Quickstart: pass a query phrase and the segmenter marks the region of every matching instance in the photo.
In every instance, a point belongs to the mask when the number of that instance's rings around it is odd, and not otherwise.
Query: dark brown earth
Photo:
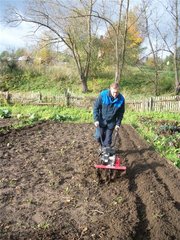
[[[176,240],[180,239],[180,179],[179,170],[162,158],[147,144],[142,140],[131,126],[125,125],[121,127],[120,136],[116,145],[119,155],[124,159],[123,164],[127,166],[127,173],[116,172],[115,180],[100,182],[94,164],[98,162],[98,146],[93,138],[94,128],[92,124],[76,124],[52,122],[43,122],[32,127],[28,127],[18,130],[10,130],[9,132],[0,134],[0,239],[6,240],[10,239],[55,240],[87,240],[92,239],[115,240]],[[103,178],[108,173],[103,170],[102,174]]]

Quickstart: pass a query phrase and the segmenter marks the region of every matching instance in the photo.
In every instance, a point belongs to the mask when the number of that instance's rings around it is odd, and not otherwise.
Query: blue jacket
[[[115,126],[116,125],[120,126],[125,110],[125,100],[123,96],[119,93],[117,97],[115,98],[112,97],[110,93],[110,90],[103,90],[100,94],[95,102],[93,111],[94,121],[99,121],[100,125],[100,127],[106,127],[106,125],[109,129],[113,129]]]

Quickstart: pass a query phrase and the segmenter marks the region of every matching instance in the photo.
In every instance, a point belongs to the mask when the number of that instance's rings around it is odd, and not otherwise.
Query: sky
[[[21,24],[17,27],[10,27],[6,24],[4,22],[4,18],[6,10],[7,7],[11,5],[15,6],[16,7],[21,10],[23,8],[23,4],[24,0],[0,0],[0,52],[4,51],[5,50],[11,51],[16,49],[24,47],[28,47],[31,43],[31,39],[26,36],[29,35],[32,28],[31,24],[23,23]]]
[[[19,48],[23,48],[23,47],[27,48],[32,45],[32,38],[29,38],[28,36],[32,30],[33,26],[32,24],[28,23],[23,23],[21,24],[17,27],[11,27],[4,23],[4,18],[6,10],[9,6],[14,6],[19,9],[17,10],[22,10],[24,5],[24,3],[28,0],[0,0],[0,53],[5,50],[10,51],[15,50]],[[131,0],[132,4],[136,4],[139,0]]]
[[[5,50],[11,51],[20,48],[26,48],[30,47],[33,43],[32,38],[28,37],[28,35],[30,36],[30,32],[32,32],[33,26],[32,24],[28,23],[23,23],[21,24],[17,27],[10,27],[6,24],[4,23],[3,18],[5,15],[5,11],[7,7],[11,5],[16,7],[19,9],[17,10],[22,10],[24,5],[24,2],[27,2],[27,0],[0,0],[0,53]],[[141,0],[132,0],[129,2],[133,5],[137,5],[140,1]],[[159,0],[153,0],[157,3],[158,3]],[[158,13],[160,13],[160,8],[158,8]]]

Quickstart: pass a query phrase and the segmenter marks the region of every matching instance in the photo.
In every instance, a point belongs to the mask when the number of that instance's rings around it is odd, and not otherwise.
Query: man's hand
[[[95,127],[99,127],[99,121],[97,121],[94,123]]]
[[[121,126],[116,125],[115,127],[115,131],[119,131],[120,127]]]

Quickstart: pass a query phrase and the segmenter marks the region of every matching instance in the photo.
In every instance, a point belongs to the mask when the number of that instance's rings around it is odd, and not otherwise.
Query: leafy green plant
[[[70,116],[63,115],[57,114],[54,115],[54,117],[53,115],[51,119],[57,121],[73,121],[74,118]]]
[[[15,104],[17,105],[9,105],[8,108],[12,113],[12,117],[17,118],[19,121],[18,126],[26,124],[31,124],[37,122],[35,121],[44,120],[67,121],[70,122],[84,122],[88,123],[92,122],[92,112],[91,110],[75,108],[71,108],[56,106],[34,106],[30,105],[24,106],[26,105]]]
[[[174,165],[179,168],[180,168],[180,157],[174,161]]]
[[[0,109],[0,118],[10,118],[12,113],[9,109]]]
[[[30,122],[35,122],[39,120],[40,118],[38,114],[37,113],[33,113],[29,115],[29,118]]]
[[[125,114],[124,122],[130,124],[135,127],[138,132],[142,135],[145,140],[154,147],[154,149],[158,151],[163,157],[165,157],[173,162],[176,167],[180,168],[180,127],[178,123],[180,122],[180,115],[178,114],[172,113],[154,112],[150,112],[138,113],[130,111],[127,111]]]

